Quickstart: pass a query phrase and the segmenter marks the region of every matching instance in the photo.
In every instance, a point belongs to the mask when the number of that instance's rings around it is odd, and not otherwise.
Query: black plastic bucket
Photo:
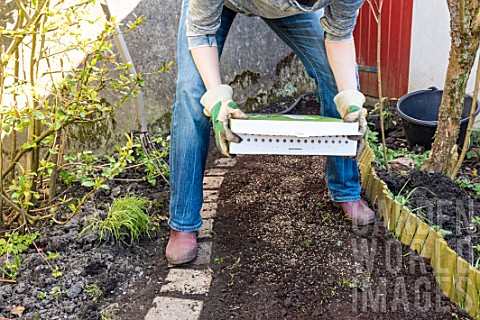
[[[409,146],[412,148],[417,145],[422,146],[428,151],[431,147],[438,123],[438,114],[442,98],[443,90],[439,90],[434,87],[428,89],[416,91],[403,96],[397,103],[397,110],[402,120],[403,126]],[[464,107],[461,116],[461,123],[459,136],[457,143],[461,146],[465,138],[470,112],[473,100],[472,96],[466,95],[464,102]],[[480,110],[478,101],[475,114],[478,115]]]

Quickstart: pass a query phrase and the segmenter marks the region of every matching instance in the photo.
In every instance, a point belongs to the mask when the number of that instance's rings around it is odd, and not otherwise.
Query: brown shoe
[[[195,259],[198,251],[197,247],[196,232],[182,232],[171,229],[170,233],[170,237],[168,243],[166,247],[166,257],[169,263],[173,265],[177,265],[186,263],[191,261]]]
[[[374,223],[375,219],[375,215],[374,213],[363,200],[356,200],[358,201],[344,202],[333,202],[333,205],[338,208],[341,208],[347,216],[351,219],[353,224],[358,226],[362,226],[367,225]]]

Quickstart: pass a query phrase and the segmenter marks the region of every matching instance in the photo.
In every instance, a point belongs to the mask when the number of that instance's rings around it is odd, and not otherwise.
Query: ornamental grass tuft
[[[97,217],[93,218],[90,225],[83,230],[80,235],[89,229],[98,233],[101,241],[106,238],[110,238],[117,242],[127,243],[128,239],[132,243],[137,240],[137,243],[144,234],[150,238],[150,232],[155,226],[150,218],[145,212],[149,199],[133,195],[127,195],[116,199],[108,209],[107,217],[103,220]]]

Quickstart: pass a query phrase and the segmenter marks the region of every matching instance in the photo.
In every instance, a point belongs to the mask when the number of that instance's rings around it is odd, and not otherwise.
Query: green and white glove
[[[365,102],[365,96],[360,92],[356,90],[346,90],[337,94],[334,99],[337,109],[342,119],[346,122],[359,122],[359,135],[352,135],[348,136],[349,139],[357,141],[357,150],[356,155],[352,158],[357,159],[361,155],[365,148],[366,143],[365,139],[365,135],[367,128],[366,114],[366,110],[363,106]]]
[[[248,119],[247,115],[243,113],[232,99],[233,91],[231,87],[227,85],[219,85],[207,91],[202,97],[200,101],[204,108],[204,113],[211,118],[215,135],[216,145],[220,152],[227,157],[230,157],[228,146],[228,142],[239,143],[241,139],[230,130],[229,125],[229,119],[233,118],[236,119]]]

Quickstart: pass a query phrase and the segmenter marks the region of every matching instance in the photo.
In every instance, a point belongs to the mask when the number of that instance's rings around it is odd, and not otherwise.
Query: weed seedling
[[[214,263],[218,264],[222,264],[224,261],[224,259],[222,258],[214,258]]]
[[[310,248],[311,246],[312,240],[310,239],[306,239],[303,243],[306,248]]]
[[[47,292],[41,291],[37,294],[37,299],[42,300],[46,298],[47,296]]]
[[[326,293],[320,302],[321,305],[329,303],[331,300],[336,294],[335,290],[331,289],[330,292]]]
[[[480,197],[480,183],[473,183],[467,179],[458,179],[454,181],[459,184],[462,188],[466,190],[470,190],[475,193],[476,197]]]
[[[103,295],[103,291],[95,284],[92,284],[85,288],[84,289],[84,290],[88,297],[94,301],[95,302],[99,300]]]
[[[33,233],[29,233],[22,235],[17,232],[11,233],[6,233],[4,237],[0,239],[0,256],[6,254],[7,256],[4,267],[0,267],[0,270],[7,278],[14,279],[17,277],[21,263],[21,258],[17,255],[27,250],[34,241],[40,234],[38,231]],[[13,264],[9,259],[8,255],[13,255]]]
[[[475,216],[474,219],[473,217],[469,226],[470,231],[473,231],[471,232],[476,233],[480,231],[480,216]]]
[[[47,254],[47,256],[46,260],[48,261],[56,259],[59,255],[59,252],[51,253],[53,252],[48,251]]]
[[[354,288],[359,289],[357,290],[363,291],[368,288],[369,288],[370,285],[367,283],[363,283],[363,282],[356,279],[352,279],[342,278],[340,282],[340,285],[348,287],[353,289]]]
[[[52,271],[52,276],[55,278],[61,277],[63,274],[63,272],[59,270],[58,266],[55,266],[54,270],[53,268]]]
[[[227,269],[231,269],[230,270],[234,268],[240,264],[241,258],[239,257],[233,264],[227,267]]]
[[[108,307],[100,312],[101,320],[117,320],[120,318],[115,314],[119,311],[118,304],[114,304],[109,306]]]
[[[144,170],[145,174],[144,179],[149,182],[153,186],[155,186],[157,182],[157,178],[162,176],[165,180],[169,175],[169,167],[166,161],[159,161],[164,163],[161,165],[155,165],[154,162],[159,162],[158,159],[164,159],[168,157],[170,143],[170,139],[169,135],[165,140],[162,136],[158,136],[153,139],[154,143],[160,146],[161,150],[155,150],[148,155],[141,146],[141,142],[139,138],[137,141],[137,145],[140,146],[136,148],[135,153],[137,159],[136,163],[144,165]]]
[[[387,161],[389,162],[392,160],[403,157],[408,157],[413,160],[415,168],[420,169],[423,164],[429,156],[430,151],[426,151],[425,153],[419,154],[414,153],[410,151],[406,148],[395,149],[387,148]],[[378,132],[374,132],[369,129],[367,135],[369,145],[375,155],[376,161],[377,164],[382,167],[385,167],[385,161],[383,155],[383,145],[379,141],[378,136]]]
[[[402,193],[405,188],[408,184],[410,180],[406,180],[408,181],[403,185],[398,194],[393,196],[395,200],[399,202],[401,205],[402,209],[409,202],[413,195],[417,190],[423,189],[429,192],[433,195],[435,196],[437,195],[427,188],[422,186],[418,186],[409,191],[407,195],[406,196],[402,195]],[[417,211],[420,213],[416,215],[419,215],[423,220],[423,215],[420,211],[426,207],[424,206],[420,206],[422,207],[418,207],[411,209],[412,213],[413,213]]]
[[[50,291],[50,295],[56,299],[58,302],[58,298],[67,293],[67,291],[63,290],[62,289],[60,286],[54,286]]]
[[[17,255],[15,255],[12,263],[7,259],[5,262],[5,267],[0,267],[0,271],[8,278],[10,279],[14,279],[17,277],[19,269],[21,265],[21,258]]]

